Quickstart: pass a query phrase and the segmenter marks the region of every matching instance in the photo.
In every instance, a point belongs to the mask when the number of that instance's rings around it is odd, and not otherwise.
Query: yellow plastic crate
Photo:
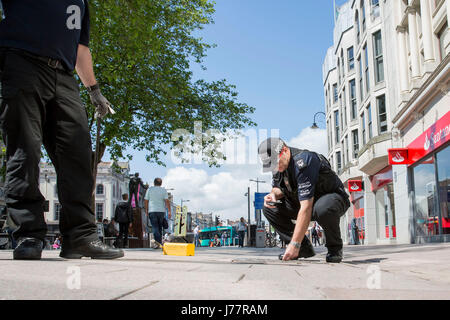
[[[164,255],[181,256],[194,256],[195,254],[195,246],[194,244],[182,243],[165,243],[163,247],[163,251]]]

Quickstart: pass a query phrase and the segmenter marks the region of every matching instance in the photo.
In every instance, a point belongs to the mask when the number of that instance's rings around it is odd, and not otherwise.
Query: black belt
[[[11,51],[16,52],[20,55],[26,56],[31,58],[42,62],[53,69],[55,69],[68,72],[67,71],[67,70],[64,66],[61,60],[55,59],[50,58],[37,55],[24,50],[13,48],[7,48],[6,51]]]

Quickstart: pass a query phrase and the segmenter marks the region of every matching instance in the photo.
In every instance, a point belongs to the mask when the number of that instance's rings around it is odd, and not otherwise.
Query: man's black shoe
[[[343,252],[341,248],[340,250],[334,251],[329,251],[327,254],[326,258],[326,262],[331,263],[339,263],[342,261],[343,257]]]
[[[67,248],[63,248],[60,254],[60,257],[68,259],[79,259],[82,257],[89,257],[93,259],[113,259],[120,258],[124,256],[123,250],[119,249],[115,249],[105,244],[99,240],[94,240],[80,245],[76,245],[72,247]]]
[[[43,247],[43,241],[36,238],[23,237],[18,239],[17,245],[13,253],[13,260],[40,260]]]
[[[66,259],[80,259],[84,256],[80,254],[74,252],[69,241],[63,238],[61,247],[61,251],[59,256]]]
[[[309,240],[306,236],[302,242],[299,255],[299,258],[309,258],[315,256],[315,252],[311,242]]]

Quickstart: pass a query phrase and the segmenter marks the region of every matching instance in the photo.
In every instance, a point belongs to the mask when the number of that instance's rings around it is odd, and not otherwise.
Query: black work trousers
[[[129,228],[130,223],[119,223],[119,234],[117,238],[117,243],[121,244],[122,247],[126,247],[128,246]]]
[[[340,195],[336,193],[331,193],[321,197],[314,203],[311,221],[315,221],[322,226],[326,236],[326,242],[325,246],[332,251],[342,249],[343,244],[340,231],[339,223],[340,219],[345,213],[348,208],[348,206]],[[279,234],[282,240],[288,243],[290,242],[295,228],[295,224],[300,208],[299,201],[293,201],[286,196],[279,205],[274,209],[264,207],[263,212],[269,222]]]
[[[0,108],[0,123],[7,152],[6,183],[5,187],[6,201],[9,214],[16,228],[13,234],[14,238],[25,237],[45,238],[47,229],[43,212],[44,198],[39,189],[39,167],[41,156],[41,148],[43,144],[56,170],[58,198],[61,205],[60,218],[60,229],[64,243],[70,242],[74,244],[98,239],[94,214],[91,209],[93,178],[91,168],[92,149],[86,110],[81,101],[78,85],[72,73],[51,67],[42,61],[29,56],[20,51],[1,48],[0,53],[0,72],[1,85]]]

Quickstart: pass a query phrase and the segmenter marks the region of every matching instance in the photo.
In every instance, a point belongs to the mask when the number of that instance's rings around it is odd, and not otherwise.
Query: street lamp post
[[[245,195],[248,199],[248,213],[247,232],[247,246],[250,246],[250,239],[251,241],[250,234],[250,224],[251,226],[250,217],[250,187],[248,187],[248,191]]]
[[[183,202],[190,202],[190,200],[185,200],[181,199],[181,211],[183,207]]]
[[[256,224],[257,222],[257,227],[260,227],[261,223],[261,209],[257,209],[256,213],[257,212],[258,213],[257,218]],[[260,181],[258,177],[255,181],[254,179],[249,179],[249,181],[254,182],[256,182],[257,186],[257,193],[259,193],[259,183],[266,183],[266,181],[261,180]],[[259,216],[259,220],[258,218]]]
[[[314,121],[312,126],[310,127],[313,129],[319,129],[319,128],[316,122],[316,116],[319,114],[323,114],[326,118],[326,114],[323,112],[317,112],[314,116]]]

